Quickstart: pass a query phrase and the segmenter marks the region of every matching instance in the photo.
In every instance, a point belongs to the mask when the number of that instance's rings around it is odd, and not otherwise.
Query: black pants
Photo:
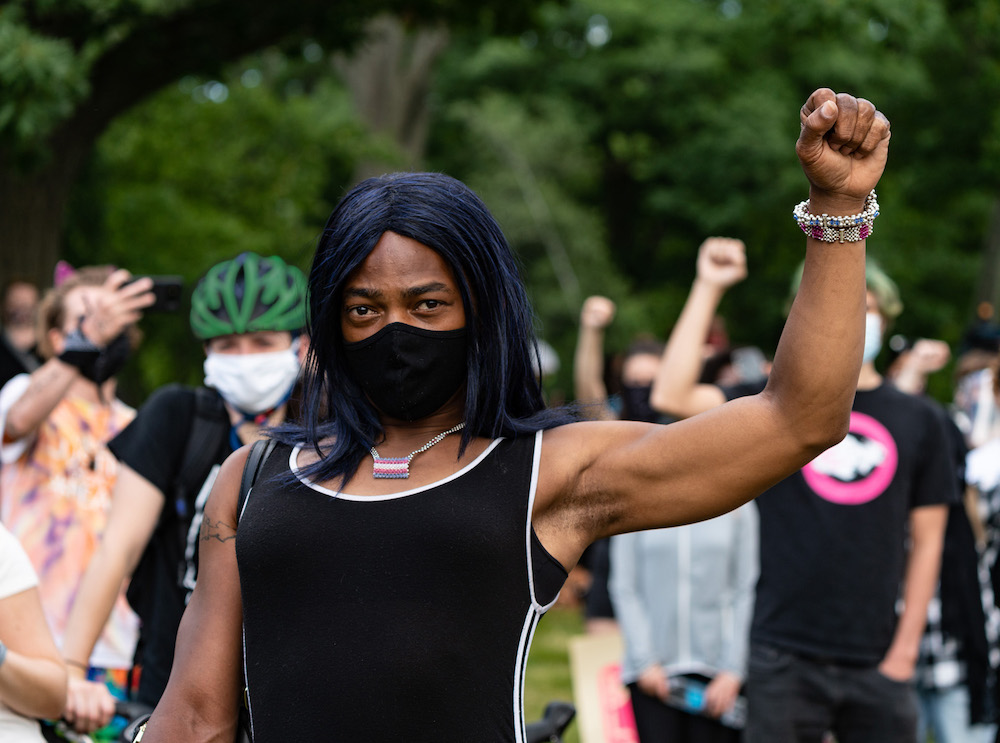
[[[665,704],[657,698],[647,695],[633,683],[628,685],[640,743],[738,743],[741,739],[740,731],[726,727],[715,720],[690,714]]]
[[[916,739],[917,701],[913,684],[891,680],[884,676],[873,666],[853,666],[805,658],[771,646],[751,644],[747,685],[748,717],[746,732],[747,743],[821,743],[827,731],[833,732],[839,743],[913,743]]]

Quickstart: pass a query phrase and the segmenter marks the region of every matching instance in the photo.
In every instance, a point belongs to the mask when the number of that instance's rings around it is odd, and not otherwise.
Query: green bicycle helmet
[[[192,294],[190,320],[192,330],[197,339],[206,340],[225,335],[258,331],[301,331],[306,324],[306,278],[298,268],[288,265],[279,256],[263,257],[246,251],[235,258],[215,265],[200,279]]]

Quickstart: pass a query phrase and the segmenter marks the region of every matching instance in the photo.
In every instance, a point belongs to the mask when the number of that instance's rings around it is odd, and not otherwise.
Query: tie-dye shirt
[[[41,601],[57,644],[61,646],[68,616],[86,567],[97,548],[106,523],[118,465],[106,444],[135,416],[135,410],[116,399],[106,405],[72,397],[63,398],[33,436],[12,442],[4,441],[0,453],[0,520],[19,539],[39,576]],[[121,593],[90,659],[94,666],[110,668],[129,668],[132,664],[139,622]],[[0,392],[0,421],[5,421],[11,406],[27,390],[29,375],[21,375],[9,381]]]

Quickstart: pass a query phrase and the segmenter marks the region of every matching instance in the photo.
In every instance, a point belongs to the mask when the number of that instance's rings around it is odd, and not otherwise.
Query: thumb
[[[824,145],[824,137],[832,128],[836,122],[838,115],[838,108],[834,100],[827,100],[807,117],[802,119],[802,127],[798,144],[799,154],[805,159],[813,159],[818,153]],[[813,158],[809,158],[811,153]]]

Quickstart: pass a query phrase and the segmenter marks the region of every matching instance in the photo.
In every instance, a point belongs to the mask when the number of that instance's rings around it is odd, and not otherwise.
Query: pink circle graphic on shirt
[[[830,502],[843,505],[860,505],[875,499],[883,493],[891,482],[896,472],[898,463],[898,452],[895,442],[887,429],[875,419],[867,415],[851,411],[849,433],[844,441],[820,455],[802,469],[803,477],[811,489],[820,497]]]

